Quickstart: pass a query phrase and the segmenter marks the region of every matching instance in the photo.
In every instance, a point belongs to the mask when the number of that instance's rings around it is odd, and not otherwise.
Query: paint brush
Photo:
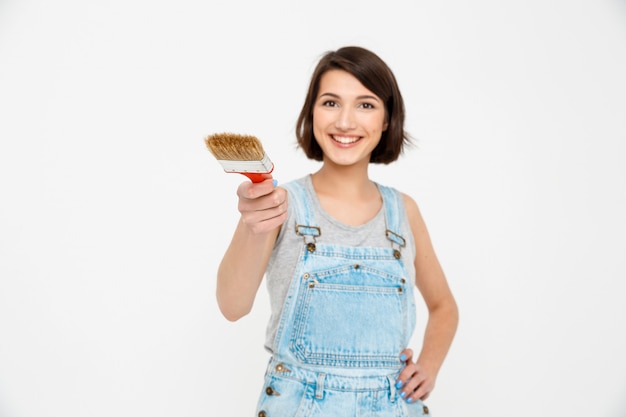
[[[209,135],[205,139],[206,146],[221,165],[225,172],[230,173],[237,173],[247,176],[253,183],[261,182],[265,180],[264,174],[270,174],[273,170],[274,166],[265,152],[259,139],[254,136],[231,133],[226,132]]]

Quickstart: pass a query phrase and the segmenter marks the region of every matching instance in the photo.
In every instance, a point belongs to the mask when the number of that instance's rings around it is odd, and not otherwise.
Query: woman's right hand
[[[287,220],[287,191],[276,186],[271,174],[266,174],[266,180],[256,183],[246,181],[238,186],[237,191],[238,201],[238,209],[241,215],[232,239],[218,269],[216,294],[219,307],[225,318],[232,321],[237,320],[250,312],[258,289],[268,265],[271,254],[281,225]]]
[[[244,225],[255,234],[263,234],[271,232],[282,225],[285,221],[287,217],[287,190],[276,186],[276,181],[272,178],[271,174],[268,174],[264,181],[257,183],[246,181],[240,184],[237,190],[237,195],[239,199],[238,205],[238,209],[241,214],[241,219]]]

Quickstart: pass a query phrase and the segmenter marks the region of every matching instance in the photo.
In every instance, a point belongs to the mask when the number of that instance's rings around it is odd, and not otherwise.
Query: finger
[[[406,388],[408,392],[406,393],[405,397],[410,403],[419,399],[424,400],[428,397],[434,388],[435,383],[433,378],[430,378],[428,374],[422,371],[423,372],[418,372],[408,384]]]
[[[411,376],[416,371],[412,365],[413,364],[412,360],[413,356],[413,350],[409,348],[405,348],[400,354],[400,360],[405,363],[405,367],[403,369],[400,373],[396,381],[396,388],[400,388],[404,386],[404,385]]]
[[[426,378],[424,374],[419,372],[415,372],[410,378],[405,385],[405,389],[407,396],[415,393],[419,389],[420,389]]]
[[[276,188],[274,184],[274,180],[272,178],[268,178],[261,182],[254,183],[247,181],[239,185],[237,190],[237,194],[240,198],[249,199],[254,199],[270,194]]]
[[[286,211],[274,217],[267,218],[260,221],[252,224],[247,224],[251,229],[253,233],[265,233],[269,232],[280,226],[285,222],[287,215]]]
[[[281,215],[287,212],[287,201],[278,196],[271,195],[261,197],[254,200],[240,200],[238,208],[244,219],[246,224],[261,222]]]
[[[403,362],[412,362],[413,354],[413,350],[409,348],[405,348],[400,354],[400,360]]]
[[[252,200],[240,199],[238,207],[241,214],[241,221],[254,233],[263,233],[268,232],[283,224],[287,217],[288,212],[287,193],[285,189],[279,188],[275,193]]]
[[[402,388],[406,386],[406,385],[417,371],[415,364],[409,362],[401,372],[398,376],[396,383],[396,388]]]
[[[410,364],[400,373],[399,379],[403,381],[402,389],[407,395],[411,394],[414,390],[418,388],[419,384],[424,380],[424,376],[419,373],[419,368],[414,364]]]
[[[418,388],[411,393],[407,395],[407,402],[411,403],[417,401],[419,398],[423,401],[428,397],[433,388],[432,384],[428,380],[424,380],[419,384]]]
[[[268,219],[275,217],[287,211],[288,208],[286,190],[280,188],[268,195],[259,197],[255,199],[250,199],[240,198],[238,204],[238,209],[245,220],[245,223],[248,224]]]

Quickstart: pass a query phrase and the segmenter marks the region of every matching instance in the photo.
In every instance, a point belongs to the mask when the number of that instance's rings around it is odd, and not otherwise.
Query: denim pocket
[[[290,348],[296,357],[304,364],[360,368],[383,367],[393,368],[401,365],[398,355],[408,342],[407,308],[409,304],[406,288],[407,282],[401,275],[395,274],[388,268],[378,268],[370,263],[357,263],[308,273],[303,275],[296,306],[294,325],[290,342]]]
[[[266,417],[274,417],[295,416],[293,417],[305,416],[309,407],[306,398],[311,397],[308,402],[312,402],[312,395],[307,396],[307,385],[299,381],[274,375],[266,375],[265,382],[257,406],[257,416]]]
[[[428,408],[420,399],[415,402],[408,405],[404,400],[398,402],[403,405],[405,409],[406,415],[408,417],[430,417],[430,412]]]

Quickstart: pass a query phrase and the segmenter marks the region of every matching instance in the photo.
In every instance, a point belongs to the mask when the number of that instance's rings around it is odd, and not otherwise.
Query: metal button
[[[405,284],[406,282],[407,281],[403,278],[400,280],[402,284]]]
[[[270,396],[274,394],[274,391],[272,387],[268,386],[265,391],[267,395],[271,395]]]
[[[304,273],[302,278],[305,280],[309,278],[310,274],[308,273]]]
[[[403,292],[403,288],[401,287],[399,287],[398,290],[399,293],[402,293]]]
[[[281,363],[280,363],[275,366],[275,370],[278,372],[290,372],[292,371]]]
[[[425,414],[429,414],[429,410],[427,406],[424,405],[423,408],[423,413]]]
[[[311,289],[315,287],[315,284],[311,283],[308,285],[308,289],[309,288]]]
[[[258,414],[258,417],[267,417],[267,416],[266,412],[262,410],[262,412],[261,410]]]
[[[359,269],[360,267],[360,265],[359,264],[355,264],[354,267],[355,269]]]
[[[397,250],[394,250],[393,254],[396,259],[400,259],[401,255],[400,251],[396,249]]]
[[[315,252],[316,248],[316,245],[313,243],[308,243],[306,246],[308,251],[311,252]]]

